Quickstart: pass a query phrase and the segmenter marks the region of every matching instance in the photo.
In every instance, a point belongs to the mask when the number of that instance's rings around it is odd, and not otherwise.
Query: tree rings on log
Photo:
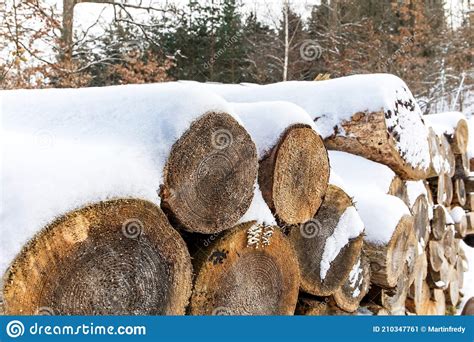
[[[359,306],[361,301],[365,296],[369,290],[370,282],[370,264],[365,255],[361,253],[360,257],[352,269],[347,280],[336,290],[333,296],[337,306],[345,311],[350,312],[356,311]]]
[[[329,178],[329,162],[326,149],[320,136],[309,126],[301,125],[293,125],[284,132],[277,145],[265,156],[259,162],[259,185],[264,199],[278,220],[284,224],[297,224],[305,222],[312,218],[321,204],[326,190]]]
[[[257,248],[248,246],[248,240],[251,229],[257,227],[254,221],[240,225],[226,232],[214,240],[208,247],[198,249],[193,258],[196,272],[194,289],[191,299],[189,311],[190,315],[290,315],[294,313],[297,301],[299,289],[300,275],[296,256],[290,244],[279,228],[275,227],[268,244]]]
[[[389,242],[383,245],[375,244],[365,241],[364,245],[364,249],[371,263],[371,282],[384,288],[392,288],[396,286],[399,277],[403,271],[407,258],[408,252],[412,242],[410,234],[412,233],[414,221],[412,215],[404,215],[400,220],[395,229]]]
[[[446,231],[446,209],[441,205],[435,205],[433,209],[433,217],[431,221],[431,237],[435,240],[441,240],[443,237]]]
[[[29,242],[15,260],[5,276],[4,296],[6,313],[12,315],[54,314],[59,315],[173,315],[184,314],[191,292],[192,267],[190,257],[184,241],[170,225],[167,219],[160,209],[150,202],[139,200],[113,200],[92,205],[65,215],[48,226]]]
[[[421,195],[417,197],[411,209],[412,215],[414,219],[414,228],[416,237],[418,242],[425,248],[429,238],[430,232],[430,227],[429,210],[427,197],[425,195]]]
[[[333,235],[346,210],[355,210],[351,198],[339,187],[330,184],[323,202],[314,219],[298,226],[292,226],[289,237],[298,257],[301,273],[301,289],[307,293],[318,296],[328,296],[332,294],[344,283],[360,255],[363,243],[363,235],[350,239],[340,250],[336,251],[337,255],[333,255],[329,263],[322,266],[324,257],[325,249],[329,241],[329,248],[335,238]],[[359,222],[344,222],[348,225]]]
[[[247,131],[233,118],[229,115],[224,113],[208,113],[195,121],[173,146],[164,171],[164,183],[161,187],[162,208],[169,216],[173,224],[193,232],[206,233],[216,233],[232,227],[245,214],[251,203],[253,196],[253,191],[258,168],[256,147]]]

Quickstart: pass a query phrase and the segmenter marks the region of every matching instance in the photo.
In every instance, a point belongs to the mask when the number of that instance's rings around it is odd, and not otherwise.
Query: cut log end
[[[297,301],[300,277],[297,259],[287,239],[279,229],[275,226],[269,244],[258,248],[248,246],[248,230],[256,227],[254,223],[250,222],[238,226],[220,236],[207,248],[198,250],[197,254],[193,255],[196,272],[195,285],[190,304],[190,314],[197,315],[289,315],[294,313]]]
[[[233,118],[229,115],[224,113],[209,113],[195,121],[185,133],[173,146],[164,173],[164,183],[159,191],[162,199],[162,208],[170,217],[173,223],[189,231],[204,233],[215,233],[232,227],[249,208],[253,195],[253,190],[258,168],[256,148],[251,138],[244,128]]]
[[[190,257],[184,242],[177,232],[171,227],[161,210],[149,202],[138,200],[114,200],[93,205],[73,212],[59,219],[43,230],[26,246],[7,272],[4,290],[5,308],[7,314],[33,315],[38,314],[74,315],[141,315],[184,314],[191,292],[191,282],[192,270]]]
[[[312,128],[302,125],[294,125],[287,129],[281,138],[277,146],[265,157],[260,161],[259,176],[259,184],[264,198],[278,219],[284,224],[297,224],[305,222],[312,218],[321,204],[326,190],[329,177],[329,162],[327,152],[319,135]]]
[[[334,232],[342,216],[348,208],[353,206],[351,199],[343,190],[333,185],[329,185],[326,195],[322,204],[315,217],[310,221],[299,226],[293,226],[289,236],[297,255],[302,274],[301,287],[303,291],[316,296],[328,296],[332,294],[343,284],[360,255],[363,243],[362,235],[349,241],[339,252],[329,264],[325,266],[326,271],[323,278],[321,275],[322,262],[326,244]]]

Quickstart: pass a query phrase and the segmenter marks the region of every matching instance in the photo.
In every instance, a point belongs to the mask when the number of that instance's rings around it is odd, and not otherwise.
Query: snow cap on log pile
[[[426,124],[431,127],[439,135],[445,135],[451,144],[454,153],[457,154],[466,153],[469,142],[469,130],[468,123],[464,114],[460,112],[442,112],[444,113],[431,114],[423,116]]]
[[[356,75],[323,81],[294,81],[263,85],[234,85],[206,84],[202,86],[214,91],[230,101],[243,102],[282,100],[292,102],[302,107],[311,115],[323,137],[328,140],[329,147],[335,149],[344,149],[349,152],[362,155],[379,162],[386,163],[403,178],[414,179],[424,179],[431,163],[428,142],[428,131],[423,121],[421,111],[409,89],[400,78],[389,74],[370,74],[368,75]],[[376,120],[379,125],[380,135],[384,141],[380,144],[362,132],[359,137],[357,130],[363,125],[373,124],[374,113],[379,113]],[[338,137],[352,140],[343,147],[340,142],[333,140]],[[364,118],[361,122],[354,121],[355,116]],[[355,127],[349,127],[352,120]],[[369,117],[370,123],[366,122]]]
[[[376,163],[358,156],[343,152],[337,151],[329,151],[329,155],[331,168],[331,179],[342,179],[344,189],[353,199],[357,210],[365,226],[365,240],[374,244],[385,244],[389,242],[391,237],[399,222],[404,215],[410,215],[410,211],[404,202],[400,199],[387,193],[390,187],[394,174],[389,168],[384,165]],[[333,177],[334,172],[337,176]]]
[[[268,206],[264,200],[260,189],[257,182],[255,185],[253,198],[250,206],[247,211],[240,219],[237,224],[241,224],[254,221],[258,224],[269,226],[276,226],[277,224],[275,219]]]
[[[321,204],[326,191],[329,175],[329,162],[326,149],[313,121],[309,115],[300,107],[289,102],[277,101],[273,102],[233,103],[233,108],[242,120],[244,126],[256,143],[259,161],[259,167],[258,182],[264,199],[278,220],[282,224],[297,224],[305,222],[312,218]]]
[[[225,116],[241,124],[240,118],[232,114],[232,109],[220,96],[187,86],[172,83],[168,84],[136,85],[98,88],[68,89],[26,90],[4,91],[0,93],[2,104],[2,130],[0,134],[3,148],[2,155],[3,162],[1,184],[3,191],[1,218],[2,235],[7,243],[1,250],[0,271],[4,271],[8,262],[35,233],[58,217],[85,205],[115,198],[137,198],[160,204],[157,191],[164,180],[163,169],[175,143],[199,117],[208,112],[229,113]],[[234,225],[250,206],[257,170],[255,146],[247,135],[253,148],[254,160],[249,168],[253,173],[243,198],[241,212],[230,225]]]

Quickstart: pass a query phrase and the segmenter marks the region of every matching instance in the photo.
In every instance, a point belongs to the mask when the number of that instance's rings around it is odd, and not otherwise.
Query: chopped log
[[[446,180],[450,177],[446,177],[444,173],[439,176],[440,177],[434,178],[429,180],[429,184],[430,188],[433,198],[434,203],[437,204],[442,205],[446,205],[447,201],[446,185],[445,184]]]
[[[389,110],[385,113],[381,111],[368,113],[364,112],[355,113],[349,121],[345,121],[341,125],[345,133],[344,135],[333,135],[325,140],[326,146],[330,149],[338,150],[362,156],[368,159],[387,165],[398,174],[401,178],[417,180],[426,178],[429,171],[429,164],[425,167],[415,166],[411,164],[402,156],[397,148],[399,143],[400,137],[391,125],[386,121],[386,117],[391,120],[392,115],[397,116]],[[427,136],[426,137],[426,148],[429,152]]]
[[[208,113],[192,123],[190,127],[173,146],[166,164],[163,177],[164,183],[160,188],[160,192],[162,208],[168,215],[173,224],[192,232],[207,233],[216,233],[232,227],[245,213],[249,207],[253,196],[253,190],[257,173],[257,154],[255,145],[246,130],[230,115],[222,113]]]
[[[358,215],[349,196],[337,186],[330,184],[323,202],[314,219],[302,225],[292,227],[289,237],[298,257],[301,273],[301,290],[307,293],[319,296],[328,296],[334,293],[346,280],[353,267],[359,258],[363,243],[363,224]]]
[[[410,234],[413,230],[413,218],[409,215],[405,215],[400,220],[395,229],[389,242],[385,245],[379,245],[365,241],[364,248],[366,254],[371,264],[371,282],[384,288],[391,288],[396,286],[398,278],[404,270],[404,264],[407,260],[407,256],[410,244]]]
[[[431,240],[428,244],[428,254],[429,264],[431,268],[435,271],[440,271],[444,262],[445,262],[445,257],[444,244],[440,241]]]
[[[417,240],[423,248],[426,247],[430,234],[430,227],[429,210],[427,197],[425,195],[421,195],[417,197],[417,198],[411,210],[414,220],[414,229],[416,236]]]
[[[474,176],[470,176],[465,179],[464,180],[465,185],[465,189],[467,193],[474,193]]]
[[[420,285],[414,288],[416,289],[408,299],[407,297],[406,306],[407,310],[418,315],[426,315],[435,314],[436,310],[433,306],[433,304],[430,300],[431,293],[430,292],[430,288],[426,280],[421,280]]]
[[[370,301],[380,305],[388,311],[390,315],[405,315],[406,308],[405,305],[409,288],[408,280],[408,276],[406,267],[403,267],[404,271],[398,278],[396,286],[394,288],[388,289],[381,288],[376,285],[372,286],[367,296]]]
[[[429,300],[429,288],[426,282],[426,280],[428,269],[428,262],[427,257],[425,252],[422,252],[416,260],[415,266],[413,271],[414,277],[413,282],[410,287],[408,293],[408,297],[406,303],[406,309],[413,313],[420,314],[420,311],[423,309],[425,302]],[[425,288],[428,287],[428,290]]]
[[[428,141],[430,149],[430,169],[427,178],[431,178],[439,176],[443,172],[444,168],[443,154],[441,150],[441,142],[438,136],[430,126],[428,129]]]
[[[433,217],[431,221],[431,238],[435,240],[441,240],[443,237],[446,231],[446,212],[445,208],[441,205],[435,205],[433,209]]]
[[[443,255],[441,266],[439,271],[435,271],[430,265],[428,274],[427,279],[429,284],[431,288],[435,288],[445,290],[448,288],[450,279],[450,266],[448,262]]]
[[[444,160],[444,173],[448,175],[449,177],[453,177],[455,173],[455,157],[450,144],[449,143],[448,139],[443,135],[441,136],[440,137],[441,147]]]
[[[297,224],[306,222],[312,218],[321,204],[326,191],[329,178],[329,162],[327,152],[320,136],[309,126],[299,125],[293,125],[286,130],[275,147],[266,155],[260,161],[258,180],[263,197],[277,219],[284,224]]]
[[[474,193],[470,193],[465,190],[466,192],[466,202],[463,206],[464,209],[468,211],[474,211]],[[464,184],[465,186],[465,181]]]
[[[446,302],[450,305],[454,307],[458,305],[460,299],[459,292],[460,290],[458,278],[458,274],[457,270],[453,267],[452,269],[451,267],[449,286],[446,292]]]
[[[462,154],[456,154],[455,157],[455,177],[461,178],[465,178],[469,176],[470,170],[469,159],[466,152]]]
[[[453,184],[453,198],[451,204],[451,205],[456,206],[465,206],[467,199],[464,180],[461,178],[455,178]]]
[[[457,239],[461,239],[465,237],[467,233],[467,229],[468,225],[467,220],[467,216],[465,215],[461,218],[460,222],[455,223],[454,228],[455,226],[455,236]]]
[[[193,254],[193,263],[195,271],[195,284],[189,307],[189,314],[194,315],[287,315],[293,314],[297,303],[300,278],[297,258],[290,244],[278,227],[263,227],[251,222],[241,224],[217,237],[208,246],[200,245]],[[248,245],[248,239],[258,233],[268,241],[257,248]]]
[[[336,291],[333,296],[338,307],[348,312],[353,312],[357,310],[362,299],[368,292],[370,284],[370,265],[366,256],[362,252],[359,259],[352,269],[346,282],[340,287]]]
[[[395,196],[399,198],[405,203],[409,206],[408,193],[406,182],[401,179],[400,177],[396,176],[395,176],[392,181],[388,190],[388,194],[391,195]]]
[[[7,272],[3,291],[6,313],[12,315],[54,314],[59,315],[172,315],[184,314],[191,292],[191,282],[192,272],[190,256],[183,240],[171,226],[162,211],[150,202],[139,200],[113,200],[89,206],[72,212],[58,219],[40,232],[24,248]]]
[[[446,258],[450,264],[455,264],[457,257],[457,249],[455,245],[455,230],[454,225],[448,225],[447,230],[442,240],[444,252],[444,254]]]
[[[453,182],[451,178],[446,174],[444,183],[445,185],[445,194],[446,198],[444,202],[444,205],[447,207],[451,206],[452,201],[454,196]]]

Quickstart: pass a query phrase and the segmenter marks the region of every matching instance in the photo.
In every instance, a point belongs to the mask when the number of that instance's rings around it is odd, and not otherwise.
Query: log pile
[[[150,184],[159,201],[141,199],[139,193],[105,198],[92,198],[81,206],[55,215],[46,225],[42,224],[10,259],[4,273],[0,301],[0,311],[7,314],[109,315],[342,315],[371,314],[375,315],[444,314],[451,312],[460,304],[467,261],[459,242],[474,230],[474,177],[468,167],[474,164],[467,156],[467,125],[460,119],[446,129],[446,121],[437,115],[424,121],[408,90],[404,89],[400,98],[386,108],[348,113],[331,134],[323,134],[314,116],[295,102],[255,102],[246,95],[247,103],[228,103],[227,111],[204,110],[179,132],[160,164],[162,179],[158,189]],[[422,144],[414,148],[407,145],[402,129],[408,125],[421,129]],[[11,198],[26,201],[25,192],[17,191]],[[259,92],[254,92],[264,100],[278,101]],[[59,155],[57,162],[68,162]],[[138,168],[150,166],[140,162]],[[136,127],[145,127],[147,120]]]

